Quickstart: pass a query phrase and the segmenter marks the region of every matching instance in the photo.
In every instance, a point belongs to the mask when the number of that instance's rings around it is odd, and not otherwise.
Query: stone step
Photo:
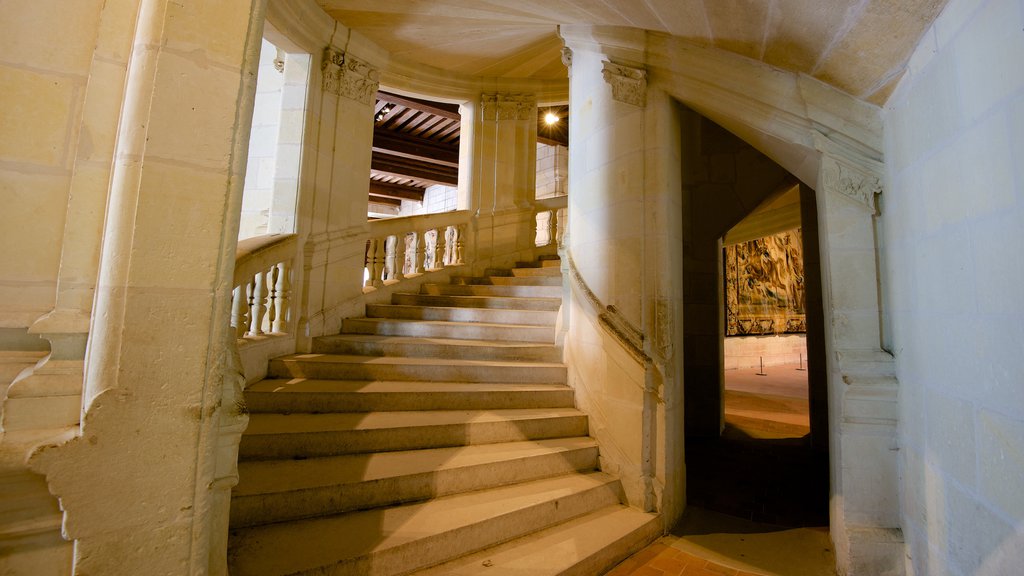
[[[515,268],[530,268],[553,267],[560,267],[561,263],[561,260],[557,258],[551,259],[540,259],[535,261],[529,262],[517,261],[515,264]]]
[[[517,360],[551,362],[561,362],[561,351],[552,344],[538,343],[509,342],[502,340],[473,340],[374,335],[366,334],[342,334],[331,336],[314,338],[312,351],[316,353],[376,356],[394,356],[513,361]]]
[[[237,528],[399,504],[595,469],[597,465],[598,451],[596,441],[587,436],[527,442],[517,442],[448,448],[340,456],[298,460],[252,461],[239,464],[240,483],[232,490],[231,527]]]
[[[386,336],[400,336],[478,340],[495,340],[500,339],[510,342],[554,343],[554,326],[517,325],[480,322],[420,321],[408,319],[368,318],[352,318],[343,320],[342,331],[346,333],[366,334]]]
[[[366,317],[418,320],[460,322],[477,322],[522,325],[552,326],[555,322],[557,315],[557,311],[517,310],[512,310],[477,308],[461,308],[417,306],[386,304],[366,305]]]
[[[548,267],[524,268],[513,268],[511,271],[512,275],[516,277],[534,277],[538,276],[545,277],[554,277],[561,278],[561,271],[559,267],[547,266]]]
[[[457,558],[558,524],[621,502],[621,485],[612,476],[598,473],[575,474],[443,497],[416,504],[380,508],[327,517],[274,524],[232,531],[228,570],[233,574],[252,576],[308,575],[357,576],[380,576],[406,573]]]
[[[461,295],[440,295],[397,293],[392,295],[392,304],[435,307],[455,307],[518,310],[528,310],[557,311],[561,305],[561,298],[524,297]]]
[[[270,361],[268,376],[272,378],[298,378],[356,380],[403,380],[426,381],[543,383],[565,383],[567,370],[564,364],[548,362],[500,361],[433,358],[377,357],[350,355],[318,354],[296,354],[276,358]]]
[[[574,391],[565,384],[462,383],[447,382],[318,380],[297,378],[263,380],[249,387],[245,393],[247,409],[252,413],[314,413],[433,410],[469,410],[547,408],[570,408],[574,406]]]
[[[646,513],[623,505],[613,505],[558,525],[432,568],[414,572],[411,576],[516,576],[590,576],[602,574],[639,550],[662,535],[661,516]]]
[[[473,411],[409,411],[315,414],[251,414],[249,425],[240,442],[239,459],[258,460],[316,457],[384,451],[395,451],[570,437],[588,435],[587,415],[573,408],[547,408],[543,409],[508,409]]]
[[[530,285],[506,285],[466,284],[421,284],[421,293],[435,295],[488,296],[531,297],[561,298],[562,294],[561,283],[548,286]]]
[[[560,276],[526,276],[522,277],[508,276],[454,276],[450,278],[452,284],[463,285],[492,285],[541,286],[562,286],[562,280]]]

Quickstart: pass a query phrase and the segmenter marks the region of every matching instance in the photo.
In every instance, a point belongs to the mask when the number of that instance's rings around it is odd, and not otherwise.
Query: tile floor
[[[607,576],[834,576],[834,559],[827,527],[827,456],[813,454],[807,445],[808,423],[806,372],[796,371],[794,365],[769,368],[767,377],[756,376],[757,369],[726,372],[726,430],[720,440],[688,443],[688,464],[701,472],[688,474],[690,504],[682,521],[669,534],[615,567]]]

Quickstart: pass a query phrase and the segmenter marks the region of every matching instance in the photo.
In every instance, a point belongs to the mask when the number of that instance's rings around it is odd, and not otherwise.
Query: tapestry
[[[726,336],[757,335],[806,332],[804,270],[801,231],[797,229],[724,248],[726,324]]]

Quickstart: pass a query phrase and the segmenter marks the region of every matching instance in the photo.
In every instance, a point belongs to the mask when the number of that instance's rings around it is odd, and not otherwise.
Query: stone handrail
[[[568,261],[571,280],[575,286],[583,295],[597,315],[600,326],[622,344],[623,348],[639,361],[645,365],[651,364],[652,360],[644,350],[644,343],[645,337],[642,331],[629,322],[614,305],[605,306],[587,284],[577,268],[574,260],[570,255]]]
[[[231,323],[235,328],[237,338],[258,336],[268,333],[282,334],[291,332],[294,319],[289,299],[297,245],[297,234],[275,234],[255,237],[239,241],[236,251]]]
[[[379,220],[369,222],[369,236],[366,247],[364,293],[397,282],[404,278],[418,276],[426,272],[463,264],[467,228],[471,221],[471,212],[467,210]]]

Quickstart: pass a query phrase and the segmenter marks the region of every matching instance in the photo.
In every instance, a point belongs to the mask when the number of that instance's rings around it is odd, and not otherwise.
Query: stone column
[[[850,574],[903,574],[903,549],[898,492],[897,453],[898,386],[892,357],[881,350],[881,328],[876,244],[873,220],[877,214],[876,196],[882,193],[881,181],[882,165],[851,147],[837,143],[818,133],[815,145],[822,154],[817,191],[819,235],[821,250],[822,288],[829,387],[830,428],[840,433],[831,435],[830,460],[843,464],[832,467],[831,528],[840,570]]]
[[[483,93],[478,107],[471,110],[475,116],[470,137],[474,153],[472,162],[467,168],[470,174],[472,208],[477,212],[474,266],[481,269],[491,266],[511,266],[515,260],[531,259],[535,228],[534,223],[533,202],[536,174],[537,105],[535,95],[516,93]]]
[[[630,504],[664,513],[667,523],[676,521],[685,501],[682,441],[681,346],[681,270],[678,264],[682,209],[681,205],[679,120],[676,106],[664,91],[650,85],[645,62],[646,35],[639,30],[561,27],[566,46],[562,57],[570,66],[569,231],[567,255],[574,263],[572,297],[567,301],[573,315],[566,344],[570,374],[579,402],[591,415],[591,429],[602,445],[602,465],[620,475]]]
[[[234,257],[262,23],[262,1],[232,0],[214,3],[177,3],[164,0],[141,0],[136,21],[107,208],[87,361],[81,434],[65,444],[39,449],[30,460],[34,469],[46,475],[51,492],[61,499],[66,537],[75,540],[75,574],[197,574],[210,572],[211,544],[226,508],[217,509],[216,482],[226,468],[217,464],[217,449],[222,430],[225,343],[231,337],[229,321]]]
[[[373,136],[373,108],[379,84],[379,73],[376,66],[348,51],[329,44],[320,55],[319,82],[314,81],[311,89],[319,89],[319,130],[312,200],[302,200],[308,208],[302,220],[310,223],[299,233],[306,233],[305,254],[306,281],[299,329],[301,349],[308,349],[311,337],[339,331],[343,317],[360,316],[363,312],[353,304],[362,294],[362,270],[365,257],[366,215]]]

